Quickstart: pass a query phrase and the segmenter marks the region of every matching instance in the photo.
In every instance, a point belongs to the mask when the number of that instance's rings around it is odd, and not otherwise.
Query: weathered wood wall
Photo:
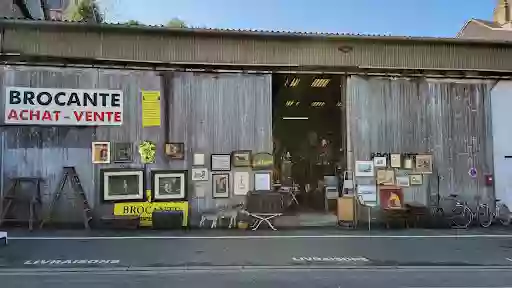
[[[229,153],[234,150],[247,149],[258,151],[271,151],[271,80],[269,75],[209,74],[182,73],[161,75],[150,71],[128,71],[95,69],[41,68],[17,66],[3,66],[0,70],[0,105],[4,106],[5,86],[20,86],[58,88],[99,88],[124,90],[124,121],[122,126],[87,128],[67,127],[28,127],[4,126],[2,130],[2,186],[6,188],[9,177],[44,177],[43,200],[46,207],[49,203],[61,176],[63,166],[75,166],[88,197],[97,215],[112,214],[112,204],[102,203],[99,182],[99,172],[101,168],[125,167],[142,167],[137,147],[141,141],[148,140],[155,142],[158,146],[156,163],[146,165],[148,180],[150,169],[190,169],[192,153],[198,151],[204,152],[209,159],[210,153]],[[132,142],[134,151],[133,163],[123,164],[116,163],[100,165],[91,163],[91,145],[92,141]],[[142,128],[141,90],[161,90],[163,95],[162,106],[168,100],[170,112],[162,108],[162,123],[160,127]],[[172,142],[184,142],[187,153],[185,161],[170,161],[164,154],[164,144],[167,138]],[[71,221],[79,220],[78,210],[73,207],[74,195],[67,193],[67,201],[60,201],[56,218]],[[196,213],[216,205],[212,199],[211,182],[203,184],[207,190],[203,199],[197,201],[190,181],[189,197]]]
[[[439,188],[441,196],[458,193],[465,200],[474,204],[479,197],[484,201],[490,201],[493,196],[492,188],[485,187],[482,175],[486,173],[492,173],[492,139],[490,121],[490,90],[493,83],[456,80],[403,79],[351,77],[348,81],[348,104],[352,114],[351,123],[351,138],[355,161],[369,159],[372,152],[421,153],[433,153],[433,175],[425,177],[423,185],[404,189],[405,202],[417,202],[427,204],[435,197],[438,185],[437,175],[440,176]],[[467,172],[474,166],[480,175],[477,179],[472,179]]]

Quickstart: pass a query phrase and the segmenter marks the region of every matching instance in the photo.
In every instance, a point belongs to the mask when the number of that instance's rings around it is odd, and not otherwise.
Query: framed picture
[[[405,187],[409,187],[410,185],[410,180],[409,176],[398,176],[400,177],[396,177],[396,186]]]
[[[234,151],[232,154],[232,162],[234,167],[247,167],[251,166],[251,156],[252,152],[249,150],[242,150],[238,151]]]
[[[140,169],[124,168],[126,169],[109,168],[109,169],[100,169],[100,178],[103,201],[144,200],[144,170]]]
[[[412,174],[414,175],[410,175],[410,184],[413,185],[422,185],[423,183],[423,175],[421,174]]]
[[[249,172],[235,172],[233,177],[234,195],[246,195],[249,191],[250,180],[250,176]]]
[[[382,168],[387,167],[387,158],[385,157],[378,156],[373,158],[374,162],[374,167]]]
[[[157,200],[186,200],[187,178],[187,170],[151,170],[152,188],[152,199]]]
[[[271,172],[257,172],[259,173],[254,173],[254,190],[257,191],[270,191],[271,189]]]
[[[211,170],[214,171],[230,171],[231,169],[231,155],[229,154],[212,154],[211,157]]]
[[[166,143],[165,146],[165,154],[169,156],[171,159],[175,159],[180,160],[184,159],[185,152],[184,149],[184,143]]]
[[[229,196],[229,174],[213,174],[212,177],[212,186],[213,198],[228,198]]]
[[[210,178],[208,176],[209,172],[207,168],[192,168],[192,181],[206,181]]]
[[[401,168],[401,154],[397,154],[395,153],[390,155],[390,166],[393,168]]]
[[[358,177],[371,177],[375,176],[374,173],[374,162],[372,161],[356,161],[355,166],[355,176]]]
[[[393,169],[380,169],[378,170],[377,171],[377,184],[382,185],[394,185],[395,174]]]
[[[415,158],[415,172],[425,174],[431,174],[432,172],[432,155],[416,155]]]
[[[114,143],[113,146],[113,162],[116,163],[129,163],[133,161],[133,147],[132,143]]]
[[[92,163],[97,164],[107,164],[111,162],[110,160],[111,150],[111,143],[109,142],[92,142]]]
[[[365,204],[369,202],[377,202],[377,189],[375,185],[358,185],[357,188],[357,194],[360,198]]]
[[[273,155],[269,153],[265,152],[261,152],[252,155],[251,164],[253,170],[269,170],[273,168]]]
[[[194,153],[193,156],[193,165],[196,166],[204,166],[205,164],[205,155],[202,153]]]

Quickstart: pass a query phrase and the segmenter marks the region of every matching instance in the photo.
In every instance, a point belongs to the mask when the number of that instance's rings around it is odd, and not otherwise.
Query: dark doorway
[[[284,186],[297,185],[301,188],[298,194],[299,203],[296,208],[302,210],[325,211],[326,207],[324,185],[345,169],[344,156],[344,147],[343,110],[342,77],[335,75],[322,75],[278,74],[273,76],[273,125],[275,172],[274,180]]]

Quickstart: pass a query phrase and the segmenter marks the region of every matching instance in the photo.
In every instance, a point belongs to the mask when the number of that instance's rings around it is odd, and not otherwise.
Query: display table
[[[5,244],[6,245],[8,244],[7,233],[7,232],[0,231],[0,243],[2,240]]]

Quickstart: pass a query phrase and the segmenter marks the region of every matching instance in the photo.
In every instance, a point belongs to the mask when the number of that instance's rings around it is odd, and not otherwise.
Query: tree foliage
[[[177,28],[187,28],[188,26],[184,21],[178,18],[172,18],[166,25],[166,27]]]
[[[144,25],[142,23],[136,20],[128,20],[128,21],[124,23],[124,24],[132,26]]]
[[[101,12],[98,2],[95,0],[80,0],[77,4],[73,9],[71,13],[71,20],[76,21],[84,22],[101,23],[104,21],[104,16]]]

